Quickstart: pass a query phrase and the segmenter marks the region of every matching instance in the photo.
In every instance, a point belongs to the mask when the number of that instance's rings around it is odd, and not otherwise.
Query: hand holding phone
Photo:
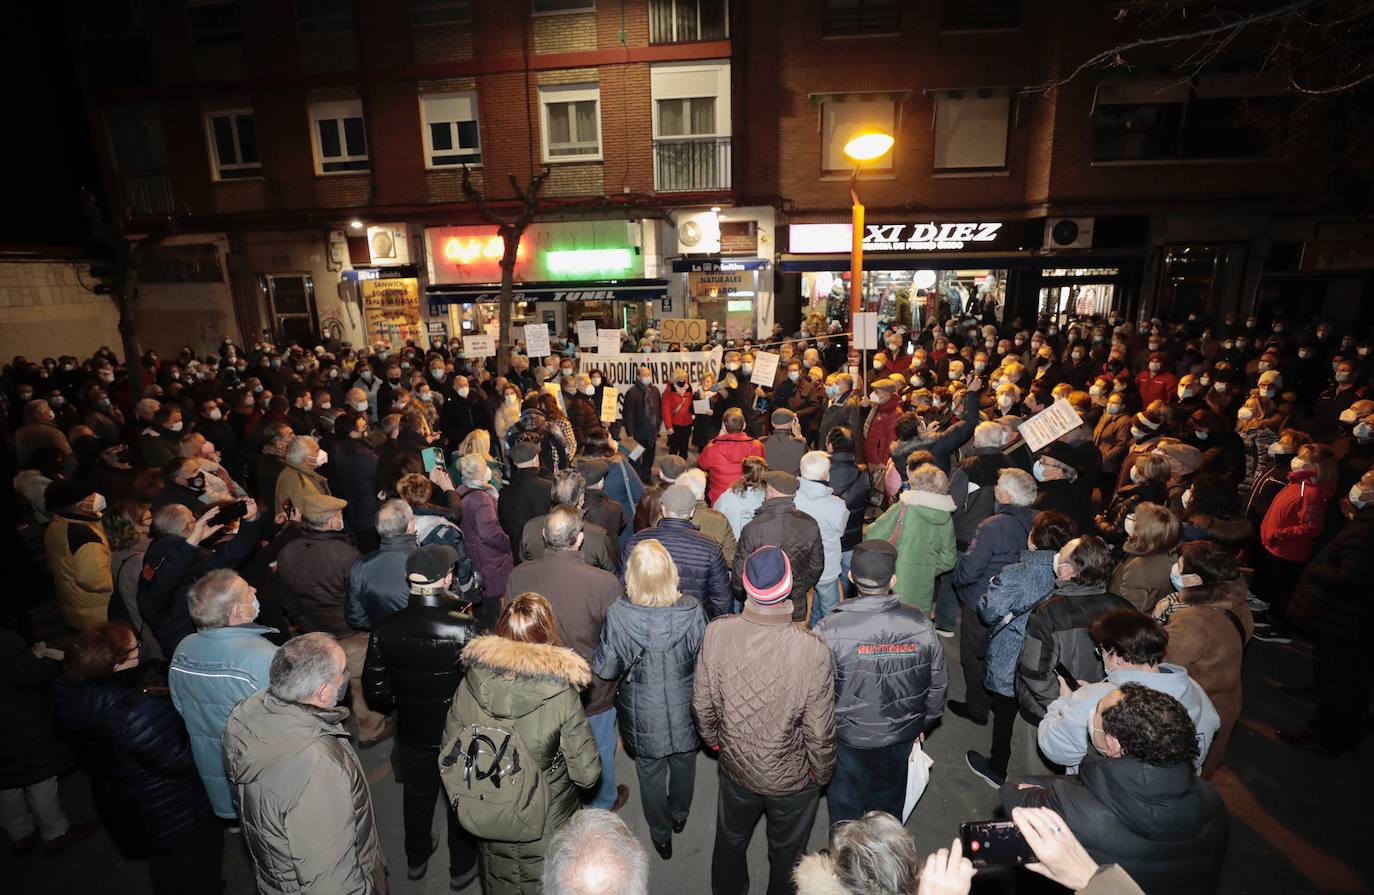
[[[433,471],[439,462],[438,455],[438,449],[429,446],[421,451],[425,471],[427,474]]]
[[[1037,856],[1013,821],[1009,820],[968,821],[960,826],[960,838],[964,854],[971,860],[975,867],[989,867],[1012,866],[1036,862]]]
[[[1054,668],[1055,672],[1068,688],[1071,692],[1079,689],[1081,684],[1067,667],[1060,661],[1055,664]]]

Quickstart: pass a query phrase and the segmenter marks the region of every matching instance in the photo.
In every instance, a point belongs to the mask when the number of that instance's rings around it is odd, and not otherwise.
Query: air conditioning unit
[[[720,236],[718,219],[715,213],[710,211],[679,213],[676,218],[676,230],[679,255],[720,254]]]
[[[1091,248],[1093,243],[1093,232],[1095,219],[1090,217],[1047,218],[1043,247],[1050,250]]]
[[[367,228],[368,243],[372,264],[379,266],[396,266],[410,263],[410,256],[407,230],[404,224],[386,224]]]

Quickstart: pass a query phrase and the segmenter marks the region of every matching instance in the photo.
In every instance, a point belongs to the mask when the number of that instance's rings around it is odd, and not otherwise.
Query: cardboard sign
[[[1082,425],[1082,420],[1066,398],[1060,398],[1049,407],[1026,420],[1020,424],[1018,431],[1028,448],[1033,452],[1039,451],[1064,434]]]
[[[621,353],[621,342],[622,330],[613,330],[599,329],[596,334],[596,346],[598,354],[609,355],[617,355]]]
[[[539,324],[527,324],[523,328],[527,356],[532,358],[539,357],[546,357],[551,354],[548,324],[541,323]]]
[[[704,319],[672,318],[666,318],[660,321],[660,340],[668,342],[679,342],[685,345],[695,345],[705,343],[707,335],[707,324]]]
[[[610,424],[619,418],[619,409],[618,390],[612,386],[604,386],[600,414],[601,422]]]
[[[448,343],[448,326],[447,321],[441,320],[431,320],[427,322],[427,326],[430,344],[433,349]]]
[[[468,335],[463,338],[463,350],[466,358],[481,358],[492,357],[496,356],[495,339],[489,333],[482,335]]]
[[[597,321],[593,320],[578,320],[576,326],[576,336],[579,347],[589,350],[597,344],[598,334]]]
[[[879,350],[882,346],[879,341],[877,333],[878,327],[878,314],[874,312],[861,312],[853,315],[854,347],[861,351],[866,350]]]
[[[754,355],[754,363],[750,383],[769,388],[773,387],[775,383],[780,356],[770,352],[756,351]]]

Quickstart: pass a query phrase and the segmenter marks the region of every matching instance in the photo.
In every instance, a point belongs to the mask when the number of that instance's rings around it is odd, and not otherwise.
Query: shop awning
[[[667,295],[667,281],[659,279],[641,279],[613,282],[577,282],[516,284],[513,295],[514,301],[651,301],[661,299]],[[500,298],[501,284],[437,284],[426,287],[426,294],[431,310],[453,304],[496,303]]]

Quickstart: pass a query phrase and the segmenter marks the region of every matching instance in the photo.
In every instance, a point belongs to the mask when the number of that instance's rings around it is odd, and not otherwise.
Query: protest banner
[[[775,384],[780,357],[779,354],[757,350],[754,354],[754,363],[750,383],[768,388],[772,388]]]
[[[547,324],[526,324],[523,329],[527,356],[531,358],[546,357],[551,354],[549,334],[549,328]]]
[[[1032,453],[1040,450],[1064,434],[1082,425],[1082,420],[1066,398],[1060,398],[1044,410],[1032,416],[1020,424],[1017,430]]]
[[[472,334],[464,337],[462,344],[464,353],[467,358],[481,358],[492,357],[496,356],[495,340],[491,335],[485,334],[480,335]]]

